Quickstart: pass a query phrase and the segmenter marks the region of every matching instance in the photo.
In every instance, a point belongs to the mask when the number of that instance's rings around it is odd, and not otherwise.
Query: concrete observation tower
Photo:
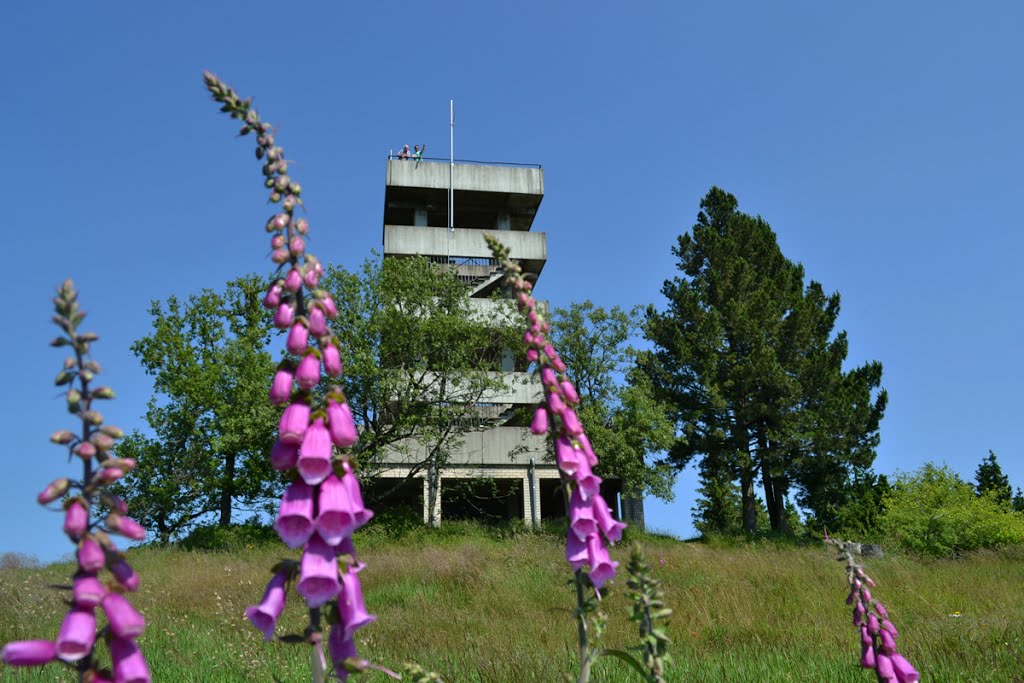
[[[511,300],[489,298],[501,288],[504,272],[491,256],[483,236],[487,232],[510,247],[512,257],[538,281],[547,259],[546,233],[531,230],[544,194],[544,176],[541,166],[390,158],[387,162],[382,250],[385,259],[422,256],[441,267],[450,267],[469,290],[473,312],[492,325],[524,325]],[[445,481],[492,479],[498,494],[490,503],[488,512],[498,517],[523,519],[527,526],[538,524],[541,519],[565,516],[557,466],[547,458],[545,439],[529,433],[529,415],[543,396],[540,381],[531,374],[523,357],[508,350],[502,355],[501,374],[505,389],[488,392],[477,408],[482,417],[480,429],[469,432],[433,477],[425,469],[416,473],[417,486],[406,486],[401,497],[409,503],[422,501],[424,523],[444,518],[473,516],[455,502],[444,499]],[[411,463],[422,462],[425,450],[414,445],[404,452],[386,455],[378,484],[386,488],[411,473]],[[607,478],[601,489],[613,512],[635,525],[643,526],[643,499],[626,497],[620,501],[621,487],[619,481]],[[449,201],[454,205],[452,226],[449,230]]]

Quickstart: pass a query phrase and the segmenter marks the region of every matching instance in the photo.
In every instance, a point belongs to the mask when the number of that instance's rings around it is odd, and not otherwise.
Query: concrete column
[[[423,521],[427,526],[431,525],[432,517],[435,526],[439,526],[441,522],[441,477],[437,476],[436,488],[432,489],[429,471],[423,479]],[[433,515],[431,515],[431,503],[433,503]]]
[[[530,484],[530,478],[527,476],[522,478],[523,516],[524,525],[528,528],[532,528],[533,518],[533,512],[534,502],[531,497]]]

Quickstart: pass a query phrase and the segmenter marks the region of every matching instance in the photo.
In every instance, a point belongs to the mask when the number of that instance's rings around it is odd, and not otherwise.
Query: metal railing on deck
[[[479,165],[499,166],[508,167],[518,167],[540,169],[543,167],[539,164],[535,164],[511,162],[482,161],[478,160],[454,159],[454,163],[458,164]],[[407,159],[400,159],[399,155],[392,152],[386,157],[390,160],[401,160],[413,162],[450,163],[450,159],[446,158],[430,157],[424,157],[417,159],[411,156]]]

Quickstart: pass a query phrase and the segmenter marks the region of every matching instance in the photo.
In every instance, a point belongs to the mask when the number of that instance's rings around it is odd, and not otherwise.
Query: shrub
[[[962,479],[947,467],[928,463],[916,472],[898,475],[894,488],[884,498],[885,512],[880,520],[880,526],[889,541],[909,551],[934,556],[955,556],[967,551],[1024,542],[1024,515],[1015,512],[1007,505],[990,496],[976,496],[973,486]]]
[[[189,550],[220,551],[230,552],[268,545],[276,545],[278,541],[277,534],[272,527],[258,523],[254,520],[250,520],[242,524],[229,526],[207,525],[197,527],[185,538],[178,544],[181,548]]]

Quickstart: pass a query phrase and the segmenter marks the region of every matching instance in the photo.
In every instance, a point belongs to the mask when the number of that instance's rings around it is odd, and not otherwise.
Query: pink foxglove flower
[[[69,490],[70,484],[70,480],[66,478],[62,478],[54,481],[48,485],[46,489],[37,496],[37,501],[42,505],[47,504],[59,499]]]
[[[555,443],[556,459],[559,469],[565,474],[571,477],[574,476],[580,465],[581,459],[581,451],[575,447],[571,440],[567,437],[563,436],[558,438]]]
[[[302,287],[302,278],[297,269],[292,268],[285,277],[284,284],[285,289],[291,292],[298,292]]]
[[[332,626],[328,640],[328,650],[330,658],[334,666],[336,676],[343,682],[348,680],[349,676],[349,672],[344,668],[343,663],[346,659],[357,657],[357,651],[354,642],[350,637],[346,639],[346,629],[342,624]]]
[[[76,662],[91,653],[96,636],[96,620],[92,609],[75,607],[70,610],[63,622],[56,643],[56,653],[58,658],[67,662]]]
[[[272,640],[277,621],[283,611],[286,601],[286,594],[285,590],[287,579],[287,572],[281,570],[269,581],[260,604],[248,607],[245,612],[246,616],[255,627],[263,633],[265,642]]]
[[[279,426],[279,439],[285,443],[300,444],[309,425],[310,407],[301,401],[295,401],[288,406],[282,415]]]
[[[327,406],[328,427],[330,432],[331,441],[339,448],[347,448],[355,444],[358,439],[358,433],[354,421],[351,409],[348,402],[339,402],[329,398]]]
[[[286,343],[286,348],[289,353],[296,355],[302,354],[306,349],[308,344],[309,332],[308,328],[301,321],[297,321],[290,328]]]
[[[346,571],[341,576],[342,589],[339,604],[346,637],[351,640],[355,630],[363,627],[376,620],[375,616],[368,613],[365,606],[360,582],[356,572]]]
[[[318,337],[327,334],[326,317],[322,307],[317,304],[313,304],[309,312],[309,332]]]
[[[623,530],[626,525],[613,518],[609,507],[603,497],[599,494],[593,496],[592,500],[593,504],[594,517],[601,531],[609,542],[613,544],[621,540]]]
[[[111,592],[104,597],[101,603],[108,620],[111,632],[118,638],[137,638],[145,631],[145,621],[142,615],[120,594]]]
[[[579,462],[575,473],[573,476],[577,484],[581,491],[581,496],[586,500],[598,494],[600,490],[601,478],[593,474],[586,458],[582,458]]]
[[[278,307],[275,313],[273,320],[275,326],[283,330],[293,324],[295,312],[294,307],[291,303],[286,302],[282,302]]]
[[[79,565],[83,571],[93,574],[101,570],[105,564],[105,553],[99,544],[92,538],[87,537],[80,542],[77,555]]]
[[[116,683],[151,683],[151,677],[146,662],[134,641],[130,639],[115,638],[111,639],[110,646],[114,675]]]
[[[343,464],[344,473],[341,480],[348,492],[354,511],[357,526],[362,526],[373,517],[373,512],[365,507],[359,483],[351,468],[350,464],[346,460]]]
[[[93,608],[99,605],[101,601],[107,593],[106,586],[94,576],[80,576],[74,580],[73,591],[73,601],[76,606],[82,608]]]
[[[109,530],[136,541],[141,541],[145,539],[146,531],[139,523],[118,513],[111,513],[105,520],[106,525]]]
[[[343,369],[341,358],[337,347],[331,343],[327,343],[322,347],[323,363],[325,372],[332,377],[337,377],[341,376]]]
[[[314,485],[319,484],[325,480],[332,471],[331,460],[332,456],[330,435],[322,420],[318,417],[305,433],[299,452],[297,467],[300,475],[307,484]]]
[[[299,363],[295,376],[295,381],[298,386],[304,389],[310,389],[320,382],[320,359],[313,353],[307,353]]]
[[[292,389],[294,377],[291,371],[286,368],[279,368],[276,372],[273,380],[269,395],[271,403],[278,405],[282,405],[286,404],[290,401],[292,394]]]
[[[336,557],[333,549],[324,542],[318,535],[314,534],[307,544],[300,563],[300,576],[296,589],[300,595],[304,597],[311,608],[319,607],[339,595],[341,586],[338,580],[338,570]]]
[[[264,307],[268,309],[275,309],[280,305],[283,288],[282,283],[278,282],[270,287],[263,301]]]
[[[593,500],[585,501],[581,495],[580,487],[576,486],[570,496],[569,511],[570,529],[581,541],[585,541],[587,537],[598,534],[598,526],[595,520]]]
[[[606,546],[600,539],[599,535],[595,533],[586,539],[589,570],[588,575],[595,588],[600,589],[606,581],[614,578],[618,563],[610,559]]]
[[[530,428],[532,434],[539,435],[545,435],[548,430],[548,421],[547,410],[543,407],[538,407],[535,411]]]
[[[3,647],[0,657],[5,664],[12,667],[29,666],[38,666],[51,662],[57,658],[56,644],[52,641],[40,640],[32,640],[28,641],[16,641],[8,643]]]
[[[70,504],[65,512],[64,530],[67,535],[73,538],[77,538],[83,535],[87,529],[88,521],[88,514],[85,507],[77,500]]]
[[[300,548],[309,540],[313,533],[313,515],[314,507],[312,487],[302,481],[296,481],[290,485],[281,501],[277,518],[274,527],[282,541],[290,548]]]
[[[280,471],[286,471],[294,467],[297,463],[299,446],[294,443],[286,443],[279,438],[272,447],[271,456],[271,464],[274,469]]]
[[[315,523],[316,531],[328,545],[337,546],[345,538],[351,535],[358,525],[357,520],[358,510],[354,504],[345,485],[332,474],[320,486],[318,507],[319,513]]]

